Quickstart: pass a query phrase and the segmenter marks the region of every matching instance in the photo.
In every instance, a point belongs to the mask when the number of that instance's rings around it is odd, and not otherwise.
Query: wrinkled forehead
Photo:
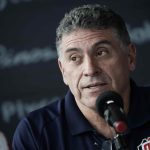
[[[81,43],[85,45],[88,45],[90,41],[90,43],[97,41],[95,40],[102,40],[117,39],[117,35],[115,31],[112,29],[95,30],[83,29],[79,29],[77,30],[76,30],[68,34],[64,34],[62,38],[62,40],[60,44],[60,50],[64,50],[68,48],[73,46],[74,47],[80,43],[81,45]]]

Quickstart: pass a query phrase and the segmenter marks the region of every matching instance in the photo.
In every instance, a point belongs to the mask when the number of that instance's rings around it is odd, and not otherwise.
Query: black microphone
[[[127,124],[126,117],[123,110],[123,101],[121,96],[117,93],[113,91],[106,91],[99,96],[96,101],[96,107],[99,114],[101,116],[107,121],[110,126],[111,126],[115,129],[116,133],[122,134],[126,133],[128,128],[127,129]]]
[[[100,116],[101,116],[107,121],[109,125],[113,127],[116,133],[114,136],[113,142],[116,150],[129,150],[128,145],[124,136],[127,133],[128,129],[127,123],[126,116],[124,113],[123,108],[123,101],[121,96],[117,93],[113,91],[106,91],[99,96],[96,101],[96,108]]]

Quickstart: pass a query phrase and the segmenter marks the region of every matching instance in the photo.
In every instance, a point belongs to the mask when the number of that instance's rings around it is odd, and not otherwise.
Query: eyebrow
[[[110,41],[106,40],[102,40],[97,42],[92,46],[92,50],[95,46],[96,47],[100,45],[110,45],[111,47],[112,43]]]
[[[107,45],[111,45],[113,44],[109,41],[107,40],[102,40],[100,41],[99,41],[93,44],[91,49],[92,49],[100,45],[105,45],[103,44]],[[74,52],[72,51],[77,52],[82,52],[82,49],[74,47],[75,48],[69,48],[65,50],[65,53]]]
[[[79,48],[69,48],[65,50],[65,53],[74,52],[72,51],[77,52],[81,52],[83,51]]]

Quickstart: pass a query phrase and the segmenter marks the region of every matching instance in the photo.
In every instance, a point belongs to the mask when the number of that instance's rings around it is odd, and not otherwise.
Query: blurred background
[[[55,45],[55,32],[60,20],[64,15],[64,13],[69,11],[72,7],[78,6],[82,4],[95,3],[105,4],[109,6],[121,15],[126,22],[132,40],[137,47],[137,66],[136,71],[131,75],[138,84],[150,84],[150,57],[149,59],[150,53],[150,0],[128,0],[124,1],[118,0],[62,0],[63,1],[57,0],[0,0],[0,131],[10,147],[12,139],[12,137],[16,127],[21,118],[31,111],[47,104],[65,95],[67,88],[63,83],[62,78],[57,63],[57,55]]]

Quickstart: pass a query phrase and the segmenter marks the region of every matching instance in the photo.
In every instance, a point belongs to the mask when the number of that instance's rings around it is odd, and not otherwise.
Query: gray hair
[[[117,34],[121,40],[123,44],[127,45],[130,43],[130,39],[129,34],[126,27],[125,23],[121,16],[116,13],[112,10],[106,6],[102,6],[98,4],[94,4],[96,5],[83,5],[83,6],[72,9],[69,13],[66,13],[64,17],[61,21],[56,31],[56,46],[58,54],[59,56],[59,46],[62,40],[62,38],[64,34],[68,34],[74,31],[79,28],[84,29],[92,29],[101,30],[111,28],[115,29],[115,30]]]

